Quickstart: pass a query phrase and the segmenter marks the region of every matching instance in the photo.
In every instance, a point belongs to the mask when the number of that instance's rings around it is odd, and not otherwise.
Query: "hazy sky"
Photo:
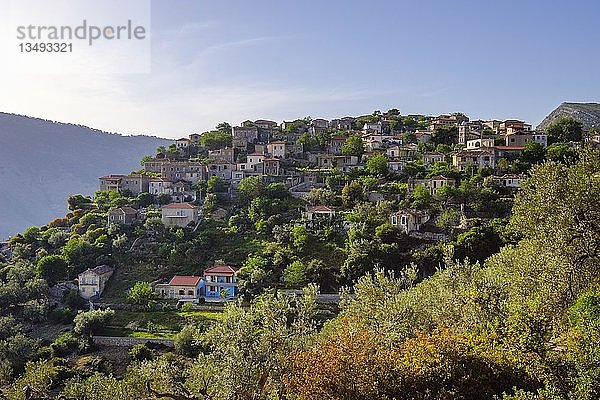
[[[209,129],[221,121],[237,124],[246,119],[269,118],[277,121],[307,116],[328,118],[398,108],[404,113],[436,114],[461,111],[474,118],[520,118],[535,124],[563,101],[600,101],[599,51],[600,31],[597,21],[600,9],[598,0],[439,1],[263,0],[215,1],[195,0],[154,0],[152,4],[152,73],[135,75],[30,75],[3,73],[0,77],[0,110],[85,125],[126,134],[145,133],[174,138]],[[5,12],[8,0],[0,0],[0,15]]]

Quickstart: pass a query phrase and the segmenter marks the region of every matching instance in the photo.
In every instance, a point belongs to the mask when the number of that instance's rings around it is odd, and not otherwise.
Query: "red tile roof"
[[[169,285],[174,286],[197,286],[202,278],[198,276],[174,276],[169,283]]]
[[[209,275],[230,275],[235,274],[236,270],[234,267],[227,265],[220,264],[222,265],[216,265],[212,267],[205,270],[204,272],[204,276]]]
[[[192,209],[196,208],[195,206],[189,203],[173,203],[163,206],[163,209]]]

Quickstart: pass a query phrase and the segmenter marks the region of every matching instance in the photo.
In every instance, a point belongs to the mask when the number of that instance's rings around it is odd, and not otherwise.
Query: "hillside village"
[[[485,226],[488,220],[507,218],[513,196],[532,165],[545,159],[547,146],[558,141],[543,132],[532,129],[532,125],[520,120],[471,120],[462,113],[436,116],[413,115],[401,116],[397,109],[383,113],[377,111],[370,115],[329,120],[307,118],[279,123],[267,120],[245,121],[238,126],[221,123],[216,130],[179,139],[168,147],[158,147],[156,155],[143,157],[141,170],[127,175],[116,174],[100,177],[100,192],[116,192],[129,196],[151,195],[150,209],[159,208],[161,223],[168,228],[185,228],[196,232],[204,219],[225,219],[231,217],[231,204],[238,196],[238,190],[246,182],[258,182],[266,186],[276,184],[301,201],[296,204],[302,213],[288,222],[317,234],[327,226],[347,235],[354,223],[352,216],[358,203],[385,204],[384,216],[388,226],[413,239],[409,247],[422,250],[444,241],[453,240],[471,229]],[[152,284],[160,297],[184,300],[221,300],[235,298],[239,293],[236,272],[241,266],[224,264],[198,269],[198,276],[173,276],[168,282]],[[145,222],[147,207],[113,207],[108,213],[108,224],[134,225]],[[577,141],[551,145],[549,158],[564,158],[578,146]],[[430,274],[435,268],[431,265],[420,265],[422,277]],[[336,290],[337,284],[328,282],[328,290]],[[361,275],[348,274],[346,282]]]
[[[139,170],[101,176],[94,196],[74,194],[67,198],[69,213],[42,226],[29,227],[0,246],[0,398],[27,399],[173,398],[191,400],[281,397],[280,393],[292,393],[292,398],[399,398],[396,393],[424,393],[423,398],[448,399],[448,393],[460,393],[460,398],[531,399],[534,392],[550,390],[561,395],[541,398],[595,398],[565,393],[594,393],[589,377],[596,371],[598,328],[598,195],[600,156],[597,131],[571,118],[557,118],[541,131],[522,121],[471,121],[465,115],[403,116],[397,110],[329,121],[309,118],[279,124],[262,120],[232,126],[224,122],[211,131],[182,138],[141,158]]]

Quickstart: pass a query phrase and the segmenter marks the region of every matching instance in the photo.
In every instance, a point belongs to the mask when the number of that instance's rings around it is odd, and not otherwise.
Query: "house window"
[[[407,218],[404,214],[402,217],[401,215],[401,224],[402,226],[406,226],[407,224]]]
[[[181,288],[178,292],[179,295],[185,295],[185,291],[182,289]]]
[[[392,216],[392,225],[397,225],[398,223],[397,216]]]
[[[192,290],[188,290],[187,294],[193,296],[194,295],[194,291]]]

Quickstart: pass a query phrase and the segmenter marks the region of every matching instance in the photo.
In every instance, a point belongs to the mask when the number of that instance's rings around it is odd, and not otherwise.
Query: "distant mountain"
[[[600,128],[600,103],[569,103],[565,102],[553,111],[538,125],[537,130],[544,131],[556,119],[568,117],[575,119],[582,123],[585,130],[588,130],[592,128]]]
[[[92,195],[98,188],[98,178],[109,173],[128,173],[141,168],[139,161],[143,155],[153,154],[158,146],[171,144],[169,140],[147,136],[124,136],[108,133],[82,126],[55,122],[11,114],[0,113],[0,239],[5,239],[31,225],[42,225],[55,218],[63,216],[67,209],[66,199],[70,194],[77,193]]]

